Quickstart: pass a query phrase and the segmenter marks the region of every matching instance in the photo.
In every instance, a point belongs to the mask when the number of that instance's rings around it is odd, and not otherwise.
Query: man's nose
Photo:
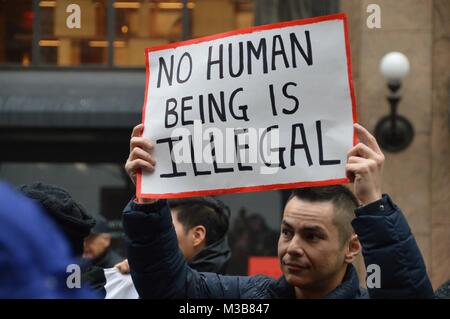
[[[303,256],[304,254],[303,243],[299,236],[294,236],[294,237],[290,242],[287,251],[288,254],[296,256]]]

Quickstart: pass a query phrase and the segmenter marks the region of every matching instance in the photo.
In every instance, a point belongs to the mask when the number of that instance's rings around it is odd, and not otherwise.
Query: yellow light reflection
[[[142,6],[140,2],[127,2],[119,1],[114,3],[114,8],[119,9],[138,9]],[[183,4],[181,3],[165,2],[161,2],[156,4],[159,9],[165,9],[169,10],[174,9],[181,9],[183,8]],[[187,8],[192,9],[196,6],[193,2],[188,2]],[[155,3],[150,3],[150,8],[154,8],[155,7]]]
[[[39,42],[39,46],[50,47],[58,47],[60,45],[60,41],[58,40],[40,40]]]
[[[93,40],[88,42],[90,47],[100,48],[104,48],[108,47],[108,43],[107,41],[99,40]],[[125,41],[114,41],[114,47],[118,48],[122,48],[126,46],[126,45]]]
[[[56,1],[40,1],[39,4],[40,8],[41,7],[51,8],[56,6]]]
[[[25,66],[29,66],[30,64],[30,58],[28,54],[26,53],[25,53],[22,58],[22,65]]]
[[[139,9],[141,5],[139,2],[115,2],[113,6],[118,9]]]
[[[180,3],[162,2],[160,3],[158,3],[158,8],[163,9],[182,9],[184,4]],[[188,9],[193,9],[195,6],[196,5],[192,2],[188,2],[188,6],[187,4]]]

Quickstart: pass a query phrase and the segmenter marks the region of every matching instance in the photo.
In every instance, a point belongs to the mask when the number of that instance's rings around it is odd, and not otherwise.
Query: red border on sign
[[[142,123],[144,123],[148,93],[148,89],[150,72],[148,54],[151,52],[175,48],[188,45],[196,44],[236,35],[248,34],[254,32],[294,26],[317,23],[325,21],[336,20],[342,20],[344,25],[344,31],[348,77],[352,106],[353,123],[357,122],[356,102],[352,74],[350,47],[348,33],[347,16],[343,13],[290,21],[242,29],[204,37],[168,44],[145,49],[146,79],[146,85],[144,103],[142,109]],[[243,192],[249,192],[264,191],[304,187],[323,186],[349,183],[347,178],[325,180],[321,181],[311,181],[292,183],[275,184],[254,186],[248,186],[232,188],[207,190],[202,190],[186,192],[157,194],[141,193],[142,174],[138,170],[136,180],[136,197],[141,198],[153,198],[157,199],[164,198],[173,198],[198,196],[216,195]],[[358,140],[356,130],[354,128],[353,145],[356,145]]]

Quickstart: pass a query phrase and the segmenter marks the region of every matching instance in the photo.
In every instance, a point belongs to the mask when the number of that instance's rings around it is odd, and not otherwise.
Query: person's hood
[[[206,247],[197,254],[189,264],[190,267],[198,271],[203,272],[211,272],[221,274],[225,274],[226,268],[229,261],[231,257],[231,251],[228,242],[227,236],[224,236],[222,239]]]

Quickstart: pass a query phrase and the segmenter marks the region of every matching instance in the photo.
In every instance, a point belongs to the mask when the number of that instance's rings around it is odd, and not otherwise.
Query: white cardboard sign
[[[357,142],[353,126],[356,116],[346,18],[344,14],[329,16],[286,22],[240,30],[203,38],[146,49],[147,81],[143,110],[144,136],[150,139],[155,147],[152,154],[157,162],[154,172],[138,174],[137,195],[141,197],[160,198],[183,197],[346,183],[345,169],[347,152]]]

